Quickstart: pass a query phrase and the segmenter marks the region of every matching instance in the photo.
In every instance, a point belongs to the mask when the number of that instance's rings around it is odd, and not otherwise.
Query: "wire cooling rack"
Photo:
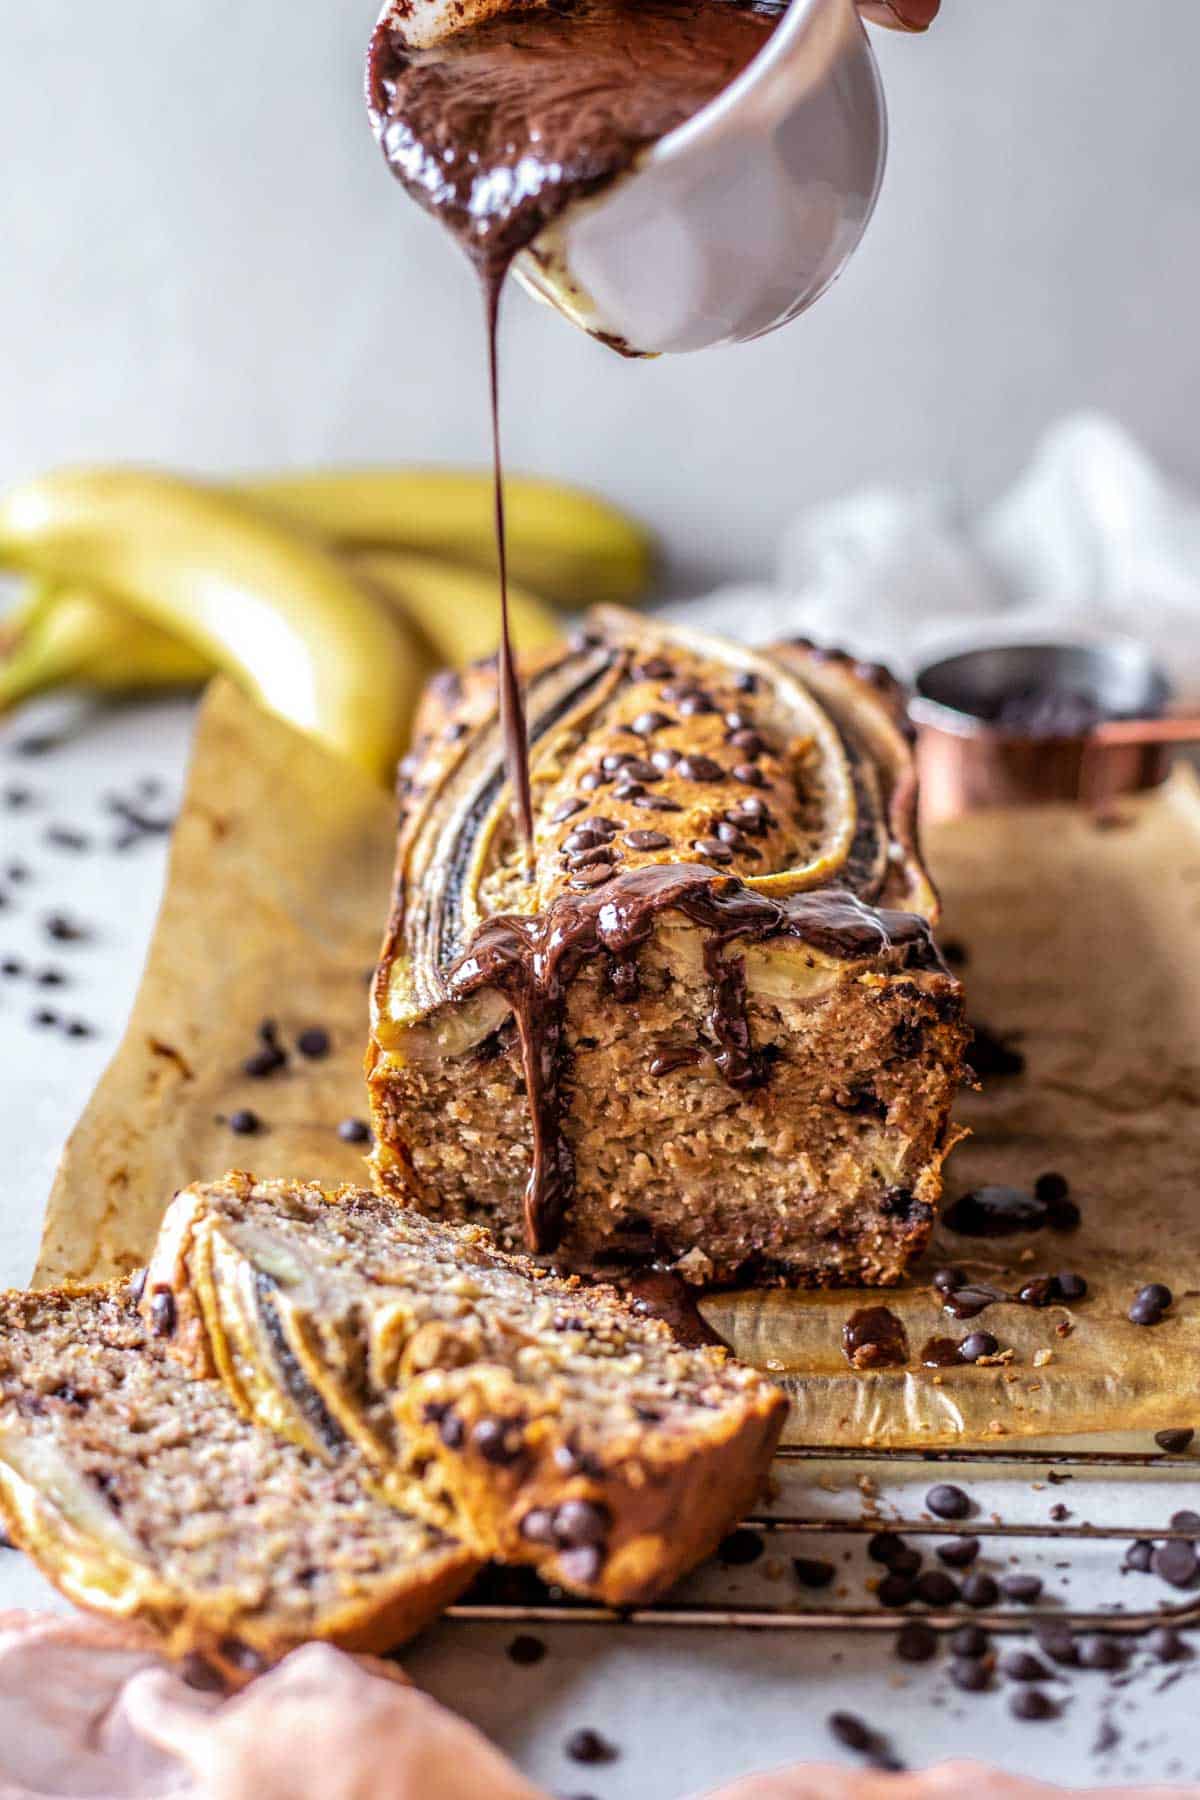
[[[763,1538],[764,1552],[748,1570],[712,1562],[659,1604],[619,1612],[575,1599],[541,1583],[527,1570],[493,1570],[446,1616],[459,1620],[517,1625],[560,1624],[702,1629],[895,1631],[913,1616],[942,1631],[973,1621],[990,1632],[1023,1633],[1050,1622],[1070,1629],[1135,1636],[1160,1623],[1184,1626],[1200,1623],[1200,1588],[1171,1601],[1162,1581],[1129,1570],[1122,1553],[1136,1541],[1197,1540],[1197,1526],[1160,1519],[1079,1518],[1080,1509],[1110,1515],[1131,1506],[1167,1515],[1200,1503],[1200,1459],[1114,1450],[966,1450],[894,1451],[867,1456],[860,1451],[789,1446],[778,1453],[773,1470],[782,1499],[743,1521]],[[938,1541],[970,1535],[981,1540],[979,1566],[1000,1573],[999,1564],[1019,1563],[1045,1576],[1043,1594],[1034,1605],[886,1607],[871,1592],[871,1579],[885,1573],[865,1555],[870,1537],[886,1528],[922,1551],[936,1551]],[[925,1487],[933,1469],[971,1472],[977,1511],[968,1520],[942,1521],[921,1507]],[[788,1577],[792,1559],[800,1550],[834,1562],[835,1598],[803,1592]],[[1022,1514],[1036,1510],[1024,1494],[1070,1494],[1068,1517],[1051,1520],[1012,1515],[1014,1489],[1022,1490]],[[986,1509],[998,1478],[1004,1485],[1005,1517]],[[1149,1584],[1129,1597],[1126,1577]],[[1085,1589],[1084,1604],[1075,1604],[1067,1589]],[[788,1504],[787,1489],[798,1489],[802,1505]],[[817,1496],[831,1503],[824,1514],[815,1505]]]

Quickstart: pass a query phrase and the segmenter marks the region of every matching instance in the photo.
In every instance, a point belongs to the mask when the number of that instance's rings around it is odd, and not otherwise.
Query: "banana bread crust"
[[[572,650],[540,662],[529,675],[536,856],[528,869],[513,838],[497,756],[493,681],[485,670],[437,682],[426,700],[404,782],[395,902],[374,986],[368,1073],[376,1146],[371,1168],[379,1190],[440,1217],[486,1222],[509,1249],[524,1246],[569,1268],[601,1271],[664,1262],[698,1284],[896,1282],[932,1231],[966,1036],[960,987],[937,955],[930,928],[938,906],[917,847],[915,777],[900,689],[883,670],[795,643],[761,655],[609,612]]]

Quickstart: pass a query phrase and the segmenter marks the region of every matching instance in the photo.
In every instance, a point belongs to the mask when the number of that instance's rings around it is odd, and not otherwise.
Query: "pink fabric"
[[[0,1800],[483,1800],[546,1800],[478,1732],[408,1683],[391,1665],[351,1658],[322,1645],[307,1645],[232,1699],[190,1689],[164,1663],[147,1637],[131,1629],[73,1618],[48,1618],[0,1613]],[[1064,1791],[956,1761],[917,1775],[883,1775],[815,1765],[747,1778],[712,1793],[706,1800],[965,1800],[1045,1800]],[[1137,1800],[1168,1800],[1200,1789],[1136,1789]],[[1105,1800],[1128,1800],[1135,1790],[1104,1790]]]

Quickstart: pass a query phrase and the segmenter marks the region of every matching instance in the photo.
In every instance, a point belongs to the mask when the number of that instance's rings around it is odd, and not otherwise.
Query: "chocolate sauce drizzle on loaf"
[[[917,915],[870,909],[845,891],[823,890],[776,900],[702,864],[659,865],[631,869],[613,877],[599,893],[561,894],[542,914],[532,917],[503,915],[485,921],[449,979],[450,992],[461,998],[489,986],[506,994],[517,1022],[532,1125],[532,1161],[524,1202],[526,1243],[533,1253],[550,1254],[559,1244],[575,1178],[573,1154],[561,1127],[568,1056],[565,1034],[567,990],[587,960],[602,957],[621,965],[648,939],[660,914],[674,909],[705,932],[705,965],[714,990],[708,1026],[717,1045],[714,1063],[730,1087],[746,1090],[768,1079],[768,1062],[751,1044],[743,958],[729,954],[732,944],[789,935],[837,958],[854,959],[895,952],[908,968],[942,968],[929,926]]]

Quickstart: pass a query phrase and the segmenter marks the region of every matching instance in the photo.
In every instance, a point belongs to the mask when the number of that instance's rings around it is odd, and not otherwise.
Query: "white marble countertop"
[[[1197,1703],[1200,1655],[1167,1666],[1139,1645],[1118,1675],[1076,1669],[1043,1685],[1059,1707],[1052,1721],[1018,1724],[1009,1708],[1016,1684],[999,1676],[983,1695],[963,1693],[951,1682],[945,1644],[934,1661],[914,1666],[895,1656],[895,1628],[762,1630],[603,1624],[526,1626],[448,1620],[404,1657],[414,1678],[476,1722],[552,1793],[610,1800],[673,1800],[739,1774],[793,1760],[857,1760],[832,1738],[827,1720],[837,1710],[867,1719],[909,1767],[966,1754],[1063,1783],[1200,1779],[1200,1748],[1191,1709]],[[67,743],[39,756],[20,754],[16,742],[43,721],[27,715],[0,735],[0,963],[21,965],[0,977],[0,1120],[8,1172],[0,1215],[0,1275],[24,1282],[34,1261],[41,1211],[59,1146],[115,1045],[134,990],[161,883],[165,840],[156,836],[115,851],[119,827],[105,800],[148,779],[161,783],[165,810],[179,796],[191,711],[178,701],[100,713]],[[1200,1506],[1200,1486],[1186,1466],[1167,1473],[1100,1479],[1076,1470],[1062,1485],[1046,1486],[1045,1471],[1017,1467],[967,1479],[982,1522],[992,1516],[1045,1525],[1052,1504],[1067,1504],[1075,1521],[1163,1527],[1177,1507]],[[864,1534],[769,1539],[753,1566],[708,1573],[691,1590],[725,1603],[790,1601],[844,1608],[867,1600]],[[985,1564],[998,1572],[1012,1560],[1043,1575],[1051,1606],[1152,1609],[1184,1599],[1153,1577],[1120,1574],[1124,1545],[1111,1539],[1073,1546],[1049,1538],[1006,1545]],[[881,1518],[919,1519],[932,1471],[918,1463],[886,1471],[875,1496],[864,1495],[853,1465],[806,1466],[787,1498],[807,1519],[858,1521],[867,1505]],[[0,1605],[63,1605],[21,1557],[0,1557]],[[606,1764],[582,1767],[564,1754],[565,1739],[582,1725],[599,1730],[619,1754]],[[791,1569],[796,1554],[834,1560],[837,1576],[827,1593],[805,1595]],[[548,1648],[536,1666],[520,1666],[505,1653],[517,1630],[532,1631]],[[88,923],[87,942],[56,943],[44,926],[56,910]],[[85,835],[84,849],[47,838],[54,825]],[[91,1035],[68,1036],[62,1021],[83,1020]],[[60,1023],[31,1023],[39,1008],[55,1013]],[[60,985],[38,984],[45,971],[61,971]]]

